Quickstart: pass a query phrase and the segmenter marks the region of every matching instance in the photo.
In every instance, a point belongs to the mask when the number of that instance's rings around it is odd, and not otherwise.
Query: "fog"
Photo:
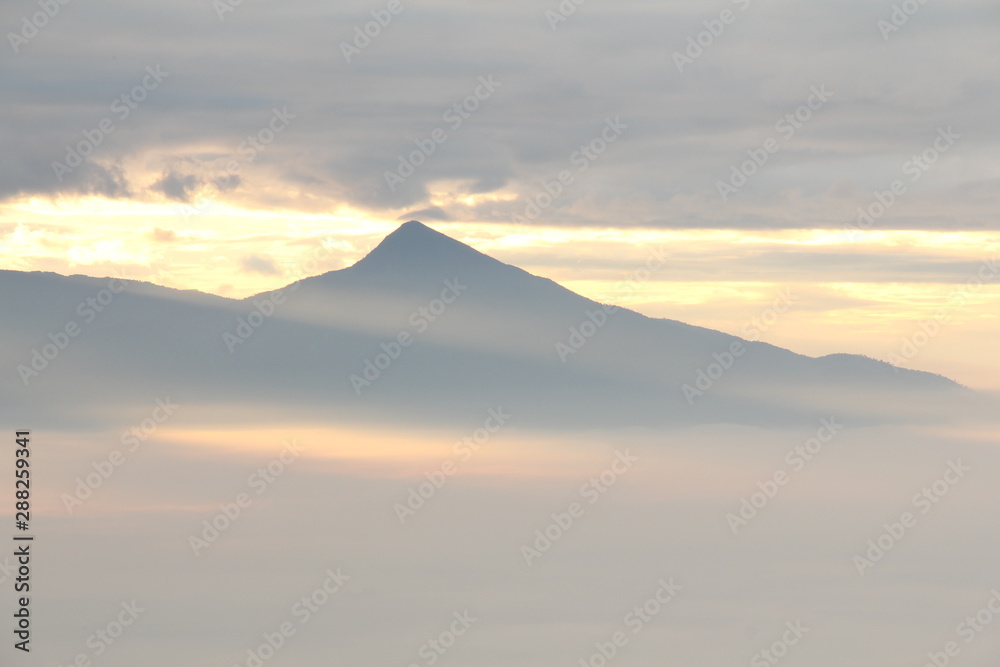
[[[999,452],[986,431],[974,429],[857,428],[831,420],[832,428],[767,429],[733,426],[540,432],[518,428],[515,413],[499,427],[484,408],[463,432],[340,429],[334,424],[260,430],[239,422],[188,432],[181,408],[130,453],[116,430],[84,436],[56,431],[35,432],[36,474],[45,480],[37,519],[34,613],[38,664],[69,665],[79,653],[103,665],[242,665],[286,621],[295,630],[266,664],[433,664],[424,642],[450,631],[456,611],[476,619],[439,658],[441,664],[524,665],[579,664],[620,631],[628,638],[612,658],[616,664],[745,664],[783,637],[786,621],[809,629],[788,651],[787,665],[915,665],[951,640],[960,645],[963,665],[985,665],[997,646],[996,632],[988,625],[967,644],[955,627],[987,604],[998,579],[995,563]],[[118,618],[122,604],[134,601],[144,610],[110,647],[89,637]],[[905,511],[916,518],[876,561],[858,562]],[[659,612],[640,625],[628,612],[654,598],[661,583],[680,586]],[[296,602],[322,588],[329,571],[349,578],[307,617]],[[125,458],[106,479],[97,477],[114,449]],[[761,507],[740,512],[743,497]]]

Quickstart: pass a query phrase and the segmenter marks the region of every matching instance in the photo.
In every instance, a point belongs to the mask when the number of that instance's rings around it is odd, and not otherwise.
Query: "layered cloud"
[[[0,197],[10,200],[36,195],[56,199],[89,195],[154,202],[221,201],[238,207],[322,212],[348,206],[388,219],[423,210],[430,219],[509,223],[515,217],[546,225],[687,228],[840,228],[900,180],[905,187],[875,224],[884,229],[996,229],[998,132],[991,111],[998,103],[996,56],[990,56],[1000,10],[989,2],[904,3],[910,14],[878,2],[798,3],[789,1],[558,3],[361,2],[163,1],[67,3],[48,18],[36,2],[17,0],[0,9],[6,52],[1,65],[4,151],[0,157]],[[944,152],[936,141],[942,131],[956,137]]]

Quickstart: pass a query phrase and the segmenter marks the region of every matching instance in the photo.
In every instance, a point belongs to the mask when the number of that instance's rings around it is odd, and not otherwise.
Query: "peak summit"
[[[386,237],[382,242],[383,244],[390,239],[395,239],[404,238],[410,240],[415,240],[423,238],[430,239],[434,237],[451,239],[445,235],[416,220],[411,220],[404,223]]]
[[[354,266],[359,270],[366,271],[415,273],[430,268],[445,269],[451,271],[461,268],[466,268],[478,263],[498,263],[497,261],[454,239],[415,220],[411,220],[403,224],[383,239],[379,244]]]
[[[398,228],[395,233],[405,230],[413,230],[433,232],[431,228],[419,221],[414,219],[415,220],[410,220],[404,223]]]

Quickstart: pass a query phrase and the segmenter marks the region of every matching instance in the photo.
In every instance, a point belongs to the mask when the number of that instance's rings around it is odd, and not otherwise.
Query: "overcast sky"
[[[738,331],[741,302],[766,303],[787,283],[815,296],[808,308],[833,323],[854,322],[872,308],[899,321],[849,350],[884,357],[920,316],[1000,251],[1000,170],[997,129],[1000,5],[984,0],[918,2],[722,0],[716,2],[609,0],[472,3],[445,0],[324,3],[300,0],[51,1],[11,0],[0,5],[0,141],[0,267],[104,275],[117,271],[162,284],[240,297],[294,280],[310,244],[328,248],[319,271],[348,266],[402,220],[418,218],[489,253],[603,299],[621,274],[643,260],[640,243],[668,247],[674,259],[633,301],[647,313]],[[830,339],[796,329],[782,342],[813,353],[830,352]],[[976,296],[978,323],[995,310],[1000,294],[993,274]],[[860,309],[846,318],[829,314],[846,305]],[[870,214],[858,232],[859,207]],[[994,322],[976,336],[998,332]]]
[[[430,208],[435,194],[443,206],[421,217],[508,222],[545,179],[571,168],[577,181],[544,212],[545,224],[674,227],[839,227],[857,205],[901,176],[904,161],[932,146],[939,127],[960,135],[951,154],[928,170],[880,227],[927,229],[997,229],[996,126],[998,55],[995,39],[1000,7],[992,2],[934,0],[903,19],[885,2],[804,3],[769,0],[718,2],[587,1],[564,17],[557,2],[476,3],[438,1],[386,3],[246,0],[237,6],[208,0],[134,3],[104,1],[67,3],[30,41],[6,35],[1,66],[4,156],[0,160],[0,196],[102,194],[123,199],[190,201],[198,195],[217,196],[228,157],[244,164],[221,190],[243,205],[280,206],[317,211],[345,204],[379,215]],[[724,204],[716,184],[769,137],[776,137],[779,150]],[[384,176],[436,128],[444,129],[446,141],[394,191]],[[116,127],[81,166],[59,178],[52,166],[107,117]],[[606,119],[621,118],[621,136],[581,174],[572,153],[600,135]],[[268,125],[275,108],[295,117],[250,162],[238,145]],[[165,73],[125,119],[110,105],[142,82],[148,65]],[[34,34],[20,19],[40,10],[34,1],[4,2],[0,23],[14,35]],[[831,92],[799,127],[775,123],[808,101],[812,87]],[[475,92],[481,76],[497,83],[481,92],[467,118],[443,113]],[[376,35],[365,48],[354,29],[374,20],[372,10],[389,25],[367,27]],[[505,200],[461,203],[462,194],[502,194]]]

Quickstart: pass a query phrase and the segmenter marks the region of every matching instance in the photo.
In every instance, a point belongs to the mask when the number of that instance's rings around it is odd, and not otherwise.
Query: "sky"
[[[1000,58],[994,42],[1000,6],[988,1],[869,2],[696,1],[472,2],[143,1],[11,1],[0,5],[0,141],[0,268],[127,277],[240,298],[316,273],[350,266],[402,221],[416,218],[481,250],[595,299],[736,334],[789,292],[794,306],[761,331],[761,339],[808,354],[854,352],[948,375],[975,388],[1000,389],[995,349],[1000,331],[1000,242],[997,104]],[[657,252],[668,260],[649,275],[637,274]]]
[[[3,0],[0,4],[0,270],[115,276],[241,299],[354,264],[403,222],[414,219],[490,255],[594,299],[819,356],[844,351],[946,375],[972,388],[1000,392],[1000,128],[1000,3],[991,0],[144,0]],[[10,337],[0,356],[25,359],[47,343],[53,369],[37,384],[0,384],[32,431],[36,588],[32,595],[37,664],[251,665],[248,656],[285,620],[297,633],[270,665],[431,665],[424,648],[464,612],[481,619],[438,664],[511,665],[602,664],[599,650],[667,580],[681,591],[618,655],[615,665],[750,663],[797,622],[810,628],[786,664],[898,667],[924,664],[997,594],[996,425],[948,423],[852,424],[837,414],[796,426],[591,427],[604,413],[580,415],[578,428],[534,427],[518,414],[467,460],[454,447],[487,428],[483,409],[437,425],[426,405],[462,385],[424,383],[420,364],[456,349],[455,375],[490,365],[460,366],[465,349],[431,345],[454,332],[443,325],[398,377],[419,379],[422,393],[380,391],[413,407],[396,421],[371,419],[380,402],[329,404],[324,368],[355,348],[283,369],[281,354],[214,357],[201,338],[176,338],[171,300],[137,320],[124,300],[63,356],[51,330],[0,312]],[[531,407],[554,414],[602,380],[582,364],[564,367],[566,393]],[[0,296],[47,325],[85,284],[48,300],[18,290]],[[999,621],[961,645],[961,665],[995,664]],[[291,610],[342,569],[350,578],[306,624]],[[143,614],[106,653],[91,641],[131,601]],[[617,348],[639,378],[659,368],[645,347]],[[302,340],[292,314],[253,341]],[[217,384],[193,382],[185,397],[166,390],[198,377],[233,380],[232,388],[204,401]],[[303,393],[321,385],[319,410],[277,381],[285,370]],[[459,413],[484,394],[468,391],[440,414]],[[415,494],[427,500],[404,522],[398,508]],[[331,347],[283,346],[293,361]],[[422,489],[456,461],[459,468],[426,497]],[[591,504],[586,489],[613,471],[613,480]],[[13,560],[0,553],[0,586],[10,586]],[[540,547],[575,505],[584,513]],[[271,406],[238,402],[257,391],[275,395]],[[172,360],[165,336],[195,354]],[[266,386],[234,384],[272,370]],[[0,614],[11,620],[14,599],[0,595]],[[0,474],[11,480],[16,458],[3,456]],[[200,313],[208,323],[230,315],[220,307]],[[504,373],[489,373],[488,390],[503,389]],[[376,338],[346,333],[360,348]],[[382,321],[353,311],[342,320]],[[177,408],[160,420],[161,398]],[[261,470],[281,470],[260,487]],[[406,423],[423,409],[426,425]],[[117,345],[147,331],[131,348]]]

